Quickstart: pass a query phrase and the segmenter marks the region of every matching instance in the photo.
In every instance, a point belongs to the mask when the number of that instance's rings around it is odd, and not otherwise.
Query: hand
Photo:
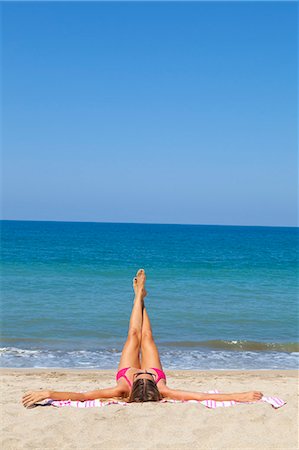
[[[28,391],[30,392],[26,392],[22,398],[22,400],[23,406],[27,408],[30,407],[36,403],[41,401],[47,398],[49,398],[49,392],[47,391]]]
[[[242,402],[252,402],[260,400],[263,396],[264,395],[260,392],[256,391],[250,391],[252,392],[248,392],[237,394],[236,393],[235,400],[235,401]]]

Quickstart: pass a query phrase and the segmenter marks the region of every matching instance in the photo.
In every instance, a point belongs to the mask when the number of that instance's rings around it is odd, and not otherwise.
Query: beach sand
[[[158,404],[154,403],[134,404],[129,406],[113,405],[101,408],[90,408],[84,409],[70,408],[38,407],[26,410],[21,403],[21,397],[25,391],[44,389],[81,392],[114,385],[115,371],[93,370],[35,369],[1,369],[2,386],[1,393],[1,450],[36,449],[147,449],[239,449],[298,449],[297,423],[298,419],[298,374],[296,370],[280,371],[166,371],[169,387],[199,391],[217,389],[221,392],[231,392],[261,390],[265,395],[281,397],[288,404],[276,410],[266,403],[250,404],[241,404],[227,408],[209,409],[199,404]]]

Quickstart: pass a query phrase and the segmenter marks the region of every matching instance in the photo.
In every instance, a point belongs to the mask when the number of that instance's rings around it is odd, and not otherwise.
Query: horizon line
[[[176,223],[154,222],[121,222],[123,221],[117,222],[108,221],[76,220],[48,220],[26,219],[0,219],[0,222],[6,222],[10,221],[21,222],[43,222],[66,223],[87,223],[110,224],[137,225],[164,225],[187,226],[201,226],[238,227],[252,227],[275,228],[298,228],[298,225],[251,225],[229,224],[216,224],[194,223]]]

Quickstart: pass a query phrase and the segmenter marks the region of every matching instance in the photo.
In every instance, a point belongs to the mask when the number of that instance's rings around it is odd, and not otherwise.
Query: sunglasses
[[[136,378],[137,377],[142,374],[146,374],[152,376],[154,381],[156,381],[157,376],[155,376],[157,375],[146,371],[139,371],[141,372],[136,372],[133,377],[134,382]]]

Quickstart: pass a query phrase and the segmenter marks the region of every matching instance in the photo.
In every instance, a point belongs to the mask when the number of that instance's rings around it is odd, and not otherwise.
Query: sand
[[[36,449],[131,449],[214,449],[270,449],[298,449],[298,375],[297,371],[166,371],[169,386],[175,388],[202,391],[217,389],[221,392],[230,392],[260,390],[266,395],[280,397],[287,401],[287,405],[277,410],[265,403],[253,404],[240,404],[236,406],[211,410],[199,404],[158,404],[154,403],[136,404],[126,407],[115,405],[99,408],[78,409],[72,408],[37,407],[33,409],[26,409],[22,406],[21,397],[25,391],[44,389],[81,392],[114,385],[114,371],[46,369],[2,369],[1,410],[1,450]]]

